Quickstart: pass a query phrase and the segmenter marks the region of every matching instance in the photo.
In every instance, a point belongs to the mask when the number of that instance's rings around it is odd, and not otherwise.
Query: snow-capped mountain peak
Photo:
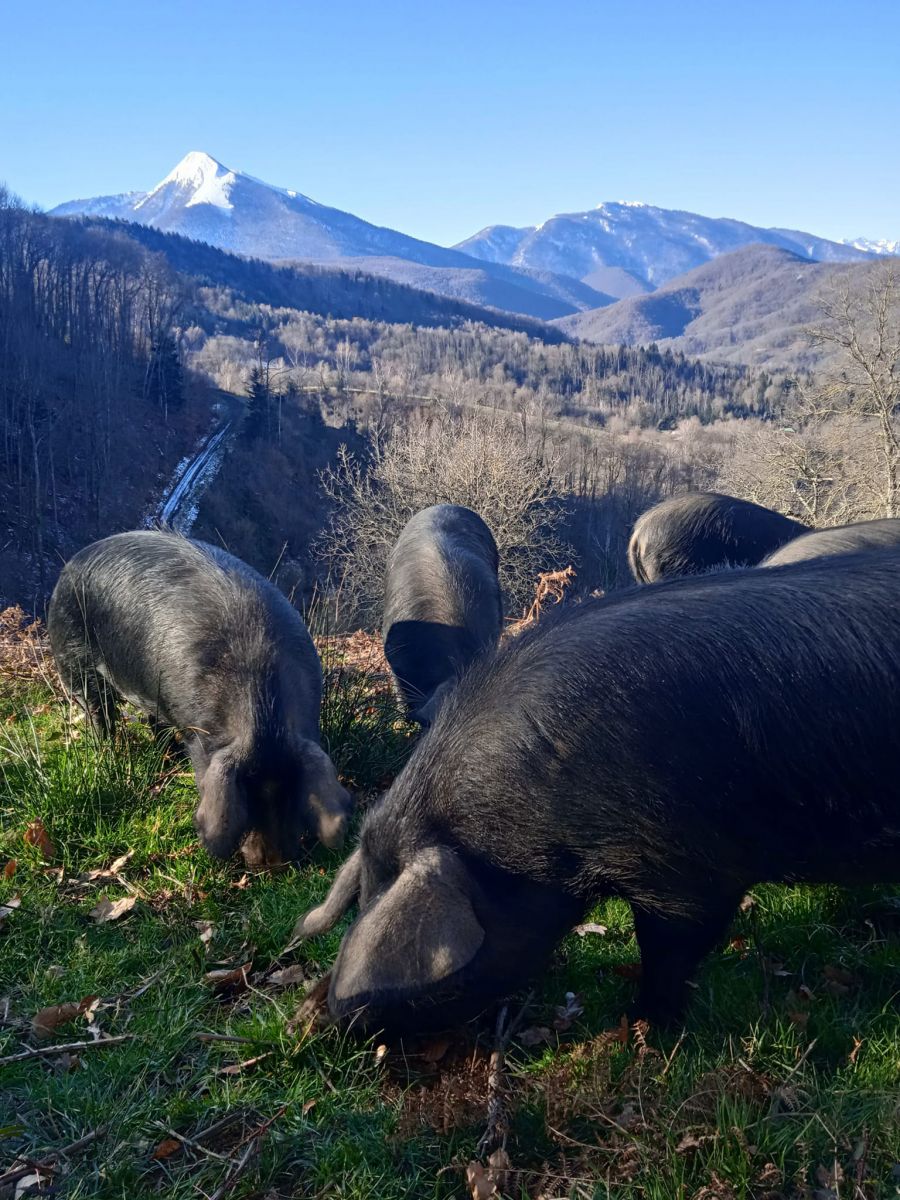
[[[843,243],[856,249],[880,255],[889,256],[900,255],[900,239],[871,239],[863,237],[852,239],[842,239]]]
[[[234,174],[221,163],[203,151],[189,151],[167,176],[156,186],[162,186],[169,182],[178,182],[197,187],[203,185],[205,181],[221,174]]]
[[[222,209],[231,209],[230,192],[238,174],[230,170],[206,153],[199,151],[190,151],[171,172],[136,205],[138,209],[151,202],[168,188],[174,186],[180,193],[190,193],[182,202],[187,207],[200,204],[209,204]]]

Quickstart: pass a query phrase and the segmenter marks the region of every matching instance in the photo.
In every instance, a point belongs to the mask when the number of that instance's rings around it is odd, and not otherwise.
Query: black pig
[[[717,567],[754,565],[791,539],[808,532],[807,527],[792,519],[751,502],[711,492],[690,492],[664,500],[642,514],[635,524],[627,550],[628,563],[636,583],[650,583],[677,576],[700,574]]]
[[[900,722],[900,551],[885,551],[770,570],[735,570],[664,583],[577,606],[519,638],[468,672],[380,805],[363,822],[359,847],[344,865],[324,903],[297,922],[297,937],[319,934],[358,901],[359,915],[344,937],[329,983],[329,1012],[364,1029],[408,1033],[455,1024],[519,987],[543,965],[556,942],[602,897],[620,896],[631,903],[644,971],[635,1014],[662,1022],[681,1013],[688,978],[725,932],[747,888],[760,881],[863,883],[900,881],[900,801],[897,780]]]
[[[241,561],[210,545],[161,530],[117,534],[82,549],[64,567],[50,602],[48,623],[51,645],[61,678],[98,732],[110,732],[121,698],[131,701],[158,723],[181,730],[194,767],[200,798],[194,821],[203,844],[214,856],[227,857],[240,846],[248,863],[273,865],[296,856],[302,832],[314,831],[326,845],[341,844],[350,802],[318,740],[322,673],[317,653],[301,617],[277,588]]]
[[[883,549],[900,545],[900,518],[885,518],[809,532],[790,541],[762,561],[761,567],[774,567],[814,558],[857,553],[861,551]]]
[[[502,606],[498,577],[498,552],[492,533],[481,517],[466,507],[442,503],[417,512],[404,527],[390,555],[386,576],[383,630],[385,653],[410,716],[425,728],[431,724],[441,703],[464,671],[479,654],[496,646],[502,626]]]

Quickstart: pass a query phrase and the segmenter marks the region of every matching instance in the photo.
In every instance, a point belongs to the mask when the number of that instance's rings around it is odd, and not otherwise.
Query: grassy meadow
[[[506,1056],[499,1061],[495,1014],[478,1027],[410,1047],[358,1042],[300,1012],[304,994],[329,969],[341,929],[284,954],[297,915],[322,897],[342,856],[319,848],[283,873],[248,875],[239,862],[216,863],[198,846],[192,825],[195,789],[184,759],[131,719],[113,744],[94,741],[41,671],[15,670],[0,681],[0,1198],[46,1193],[71,1200],[324,1197],[433,1200],[452,1197],[613,1197],[617,1200],[880,1200],[900,1193],[900,888],[852,894],[835,889],[758,887],[747,901],[727,944],[710,958],[698,978],[684,1029],[629,1028],[622,1018],[633,992],[638,956],[627,905],[608,901],[565,941],[530,995],[511,998],[500,1030]],[[359,654],[360,635],[351,655],[334,639],[323,648],[329,682],[324,735],[339,770],[364,807],[400,768],[412,742],[383,679]]]

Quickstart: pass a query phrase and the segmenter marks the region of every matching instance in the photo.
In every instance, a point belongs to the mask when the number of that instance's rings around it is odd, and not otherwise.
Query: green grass
[[[321,898],[341,857],[316,848],[296,869],[246,878],[239,863],[216,863],[198,847],[192,827],[194,783],[138,722],[129,723],[113,746],[95,743],[48,692],[20,687],[0,694],[0,865],[15,859],[15,874],[0,881],[0,899],[22,898],[0,931],[0,1058],[30,1047],[92,1038],[83,1014],[38,1043],[30,1019],[48,1005],[100,996],[96,1020],[104,1036],[131,1035],[117,1046],[0,1065],[0,1175],[21,1157],[39,1160],[91,1133],[97,1136],[55,1172],[56,1195],[69,1198],[198,1197],[216,1195],[250,1146],[257,1146],[227,1194],[233,1197],[449,1198],[468,1195],[464,1172],[485,1127],[490,1029],[478,1041],[426,1046],[424,1055],[379,1054],[331,1029],[307,1033],[292,1023],[307,984],[281,989],[268,978],[299,913]],[[536,987],[519,1029],[550,1028],[551,1044],[510,1044],[506,1071],[507,1149],[513,1170],[502,1183],[507,1196],[607,1196],[622,1200],[723,1200],[740,1197],[875,1200],[900,1195],[900,923],[879,912],[875,894],[848,894],[837,890],[763,887],[734,927],[732,944],[712,956],[699,977],[685,1030],[619,1039],[612,1033],[633,992],[628,968],[638,960],[627,906],[611,900],[592,915],[608,933],[569,937]],[[343,775],[370,796],[397,770],[410,743],[388,694],[352,671],[335,670],[325,709],[325,736]],[[88,915],[99,899],[130,894],[122,882],[73,882],[133,850],[121,874],[139,898],[122,920],[98,925]],[[340,940],[339,930],[291,954],[311,981],[328,969]],[[218,996],[205,972],[250,961],[250,988]],[[563,1033],[551,1028],[567,991],[577,993],[585,1009]],[[53,844],[49,863],[23,836],[32,821],[41,820]],[[171,1130],[200,1144],[154,1159]],[[215,927],[207,948],[195,922]],[[203,1041],[209,1032],[245,1041]],[[261,1061],[230,1073],[227,1068],[261,1056]]]

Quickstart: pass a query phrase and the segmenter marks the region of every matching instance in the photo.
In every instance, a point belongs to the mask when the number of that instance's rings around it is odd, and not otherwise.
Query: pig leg
[[[741,893],[733,898],[717,897],[695,911],[691,917],[669,916],[633,906],[636,935],[641,954],[641,984],[634,1008],[635,1016],[663,1025],[678,1020],[685,1006],[687,981],[691,978],[702,960],[723,937],[733,918],[740,900]]]
[[[95,736],[108,737],[112,735],[118,713],[117,699],[109,683],[89,667],[83,667],[76,680],[67,685],[67,689],[82,709]]]

